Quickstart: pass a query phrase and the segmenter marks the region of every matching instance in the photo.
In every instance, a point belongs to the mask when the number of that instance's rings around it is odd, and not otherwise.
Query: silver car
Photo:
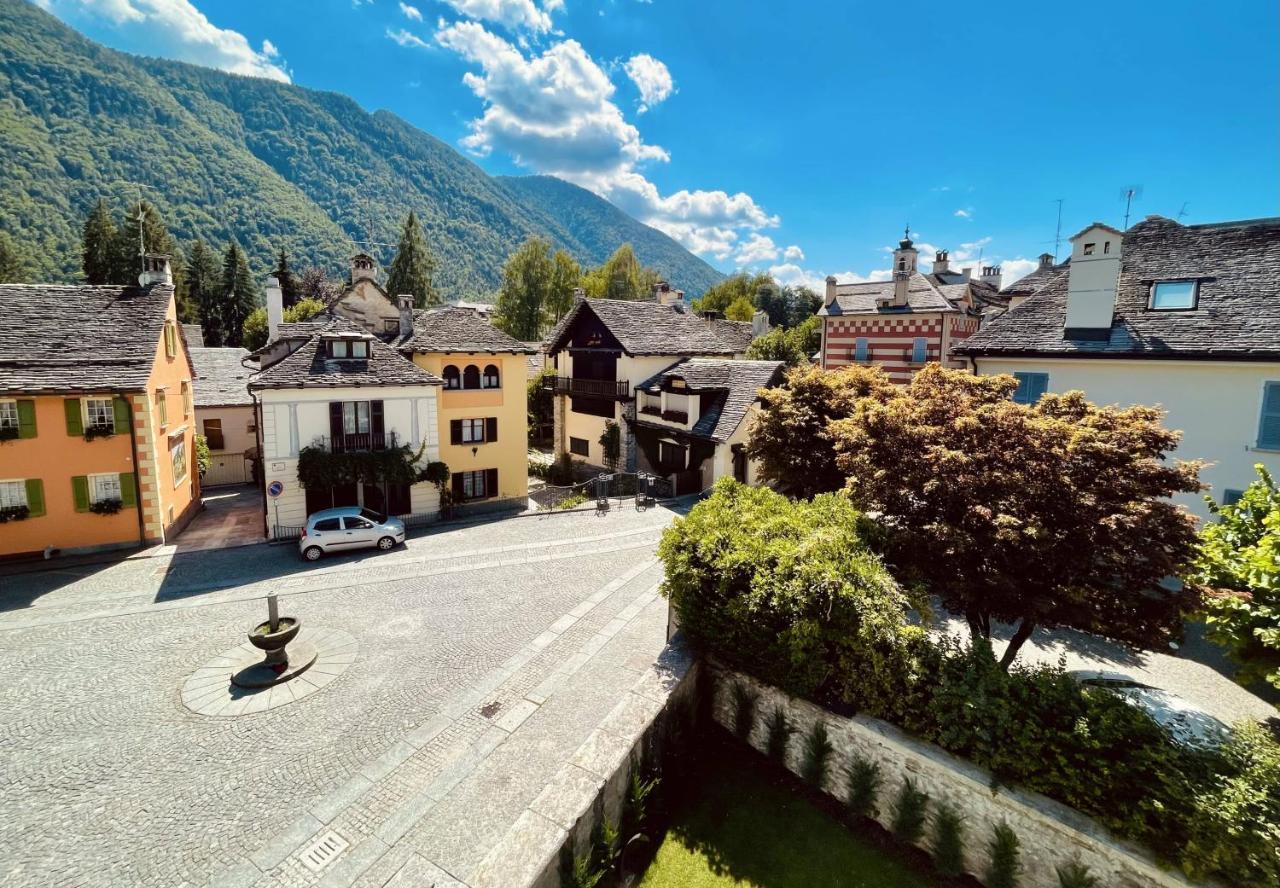
[[[1144,684],[1123,673],[1089,670],[1072,670],[1067,675],[1083,686],[1104,689],[1117,694],[1130,705],[1144,711],[1178,743],[1185,746],[1219,746],[1231,737],[1230,727],[1200,707],[1167,691]]]
[[[405,540],[405,525],[401,519],[356,506],[323,509],[309,516],[299,539],[299,550],[307,561],[317,561],[325,554],[367,547],[375,547],[386,552]]]

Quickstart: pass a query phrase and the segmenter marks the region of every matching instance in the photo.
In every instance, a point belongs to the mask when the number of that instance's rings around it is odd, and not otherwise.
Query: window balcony
[[[345,453],[383,451],[397,447],[398,444],[395,433],[367,432],[363,433],[347,433],[336,437],[326,436],[319,439],[324,450],[333,453]]]
[[[628,381],[600,380],[575,377],[556,377],[547,381],[548,388],[557,394],[618,400],[629,400],[632,396],[632,391]]]
[[[688,413],[684,411],[666,410],[661,413],[661,418],[666,421],[683,425],[688,425]]]

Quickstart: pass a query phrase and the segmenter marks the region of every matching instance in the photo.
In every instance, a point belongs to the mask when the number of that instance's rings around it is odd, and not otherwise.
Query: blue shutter
[[[912,359],[913,363],[922,364],[926,362],[927,354],[927,340],[924,338],[915,338],[913,344]]]
[[[859,362],[866,362],[868,358],[868,340],[865,338],[857,338],[855,344],[855,360]]]
[[[1280,381],[1269,381],[1264,384],[1264,389],[1262,409],[1258,438],[1258,448],[1270,450],[1280,450]]]
[[[1014,372],[1014,376],[1018,382],[1018,386],[1011,399],[1016,403],[1030,405],[1035,405],[1047,390],[1048,382],[1048,374],[1039,372]]]

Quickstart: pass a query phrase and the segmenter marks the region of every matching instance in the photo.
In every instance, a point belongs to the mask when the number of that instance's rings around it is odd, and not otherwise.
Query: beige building
[[[1081,390],[1095,404],[1159,405],[1169,412],[1165,424],[1184,433],[1175,457],[1209,461],[1201,476],[1216,502],[1231,501],[1256,477],[1252,466],[1259,463],[1280,475],[1280,218],[1188,226],[1155,215],[1123,232],[1097,222],[1073,237],[1070,261],[1034,273],[1038,280],[1019,304],[952,350],[982,374],[1011,373],[1021,382],[1014,399],[1033,403],[1045,391]],[[1201,496],[1185,496],[1180,500],[1202,518],[1210,514]]]
[[[205,437],[210,450],[210,466],[201,479],[205,488],[222,485],[251,483],[255,477],[254,465],[257,457],[255,411],[247,386],[252,372],[242,364],[249,356],[249,351],[239,348],[204,348],[194,347],[189,350],[194,368],[194,399],[197,433]]]

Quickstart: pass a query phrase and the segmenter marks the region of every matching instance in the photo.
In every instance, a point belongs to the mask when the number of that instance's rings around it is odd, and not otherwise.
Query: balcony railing
[[[661,417],[663,412],[660,406],[651,405],[640,406],[639,413],[647,415]]]
[[[632,398],[632,391],[628,381],[600,380],[572,377],[555,377],[547,381],[548,387],[557,394],[624,400]]]
[[[380,451],[386,450],[398,446],[395,433],[368,433],[346,433],[336,437],[324,436],[319,439],[323,448],[331,453],[342,453]]]
[[[662,412],[661,417],[666,421],[684,425],[688,423],[688,413],[684,411],[667,410]]]

